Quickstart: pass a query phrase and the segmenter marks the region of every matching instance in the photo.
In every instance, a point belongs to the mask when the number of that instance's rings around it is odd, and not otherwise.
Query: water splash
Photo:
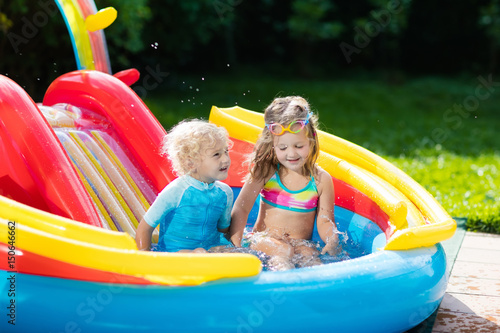
[[[317,255],[306,256],[299,254],[295,254],[292,258],[290,262],[283,262],[278,259],[275,259],[262,252],[250,249],[250,244],[252,240],[253,234],[248,228],[245,228],[242,243],[241,251],[255,255],[261,260],[263,267],[263,271],[271,271],[284,270],[296,268],[301,268],[344,261],[360,257],[366,254],[359,244],[357,244],[348,236],[347,232],[335,231],[339,236],[338,252],[334,255],[324,254],[320,254],[324,245],[323,241],[304,240],[302,241],[304,245],[309,246],[317,251]]]

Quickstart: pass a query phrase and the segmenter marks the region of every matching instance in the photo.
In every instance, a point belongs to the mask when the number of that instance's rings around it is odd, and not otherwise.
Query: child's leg
[[[319,257],[319,251],[311,245],[305,244],[297,244],[294,248],[295,255],[294,259],[299,267],[306,267],[318,265],[322,263]]]
[[[263,237],[257,241],[253,241],[250,247],[254,250],[260,251],[265,253],[271,256],[277,256],[289,258],[291,259],[294,253],[293,247],[289,244],[281,240],[276,239],[271,237]]]
[[[273,238],[273,237],[268,236],[266,237],[261,237],[252,241],[250,248],[253,250],[260,251],[265,253],[272,257],[269,261],[270,266],[271,269],[280,270],[285,270],[290,269],[295,267],[291,261],[293,257],[294,253],[293,247],[285,241]]]

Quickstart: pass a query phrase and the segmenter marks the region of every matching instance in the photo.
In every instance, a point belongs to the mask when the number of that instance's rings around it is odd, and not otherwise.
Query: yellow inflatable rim
[[[395,229],[384,249],[389,250],[402,250],[430,246],[452,237],[456,229],[456,223],[435,199],[420,185],[402,171],[381,157],[353,143],[323,131],[318,132],[321,152],[318,164],[335,177],[345,181],[364,193],[380,206],[388,216]],[[210,114],[209,121],[226,128],[231,137],[254,144],[262,130],[264,123],[263,114],[248,110],[237,106],[229,108],[220,108],[213,106]]]
[[[138,251],[135,242],[131,236],[125,233],[108,230],[77,222],[35,209],[2,196],[0,196],[0,242],[8,244],[9,239],[8,226],[9,221],[15,222],[15,243],[16,249],[29,251],[49,258],[81,266],[109,272],[144,278],[154,283],[173,285],[196,285],[206,282],[223,278],[247,277],[259,274],[261,270],[261,261],[256,257],[249,254],[187,254]]]

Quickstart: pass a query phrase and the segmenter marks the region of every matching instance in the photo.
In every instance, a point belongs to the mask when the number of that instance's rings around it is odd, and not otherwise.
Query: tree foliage
[[[307,40],[313,42],[321,40],[337,38],[344,26],[337,20],[328,19],[329,12],[334,10],[334,3],[320,0],[294,0],[291,4],[292,12],[288,20],[288,27],[290,31],[290,37],[302,40]]]
[[[63,21],[54,1],[42,0],[35,2],[28,0],[20,0],[18,1],[0,1],[0,60],[0,73],[9,76],[24,87],[29,93],[35,93],[37,85],[45,85],[60,74],[59,70],[67,71],[70,60],[74,63],[71,53],[71,48],[69,40],[60,39],[60,36],[68,36]]]
[[[488,59],[489,71],[495,71],[498,66],[498,54],[500,46],[500,0],[491,0],[480,7],[479,15],[479,26],[484,29],[486,37],[489,41],[488,50],[489,50]]]
[[[45,89],[57,76],[77,68],[70,37],[67,28],[58,8],[53,0],[26,0],[6,1],[0,0],[0,65],[0,73],[10,76],[38,100],[42,97]],[[140,52],[144,47],[142,30],[144,23],[149,17],[149,7],[146,6],[147,0],[97,0],[95,5],[99,8],[114,6],[119,10],[119,19],[106,31],[109,42],[109,47],[112,64],[127,65],[128,60],[123,54]]]
[[[196,66],[204,60],[200,50],[207,46],[217,37],[224,41],[224,30],[233,20],[232,14],[233,8],[229,5],[221,6],[220,1],[208,0],[148,0],[152,15],[144,29],[142,44],[146,45],[146,50],[139,57],[152,67],[160,63],[166,68],[181,68],[185,66]]]
[[[321,0],[95,0],[98,9],[113,5],[118,11],[118,20],[105,31],[111,60],[114,71],[133,66],[139,68],[159,66],[170,72],[203,69],[219,71],[231,64],[242,64],[283,70],[309,76],[356,69],[386,69],[424,73],[454,73],[462,71],[496,71],[500,36],[500,0],[443,0],[438,2],[431,0],[357,0],[353,1]],[[54,0],[0,0],[0,72],[12,76],[30,91],[39,84],[50,82],[56,76],[75,68],[70,39],[62,17],[55,8]]]
[[[110,27],[105,30],[110,56],[112,60],[112,65],[116,65],[119,67],[128,67],[132,65],[130,55],[139,53],[144,50],[147,46],[144,41],[145,29],[150,22],[152,17],[152,11],[148,4],[148,0],[95,0],[98,9],[111,6],[118,10],[118,16],[116,20]]]

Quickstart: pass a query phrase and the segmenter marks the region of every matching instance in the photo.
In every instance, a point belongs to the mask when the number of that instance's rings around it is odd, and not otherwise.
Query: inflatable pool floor
[[[135,228],[161,189],[174,179],[169,164],[158,152],[165,130],[129,86],[139,77],[135,69],[110,75],[101,30],[91,32],[87,26],[95,23],[101,28],[113,20],[113,9],[97,12],[92,0],[57,1],[73,37],[79,70],[62,75],[49,86],[42,103],[35,103],[19,85],[7,77],[0,75],[0,211],[0,304],[5,313],[0,323],[1,332],[142,332],[263,332],[312,330],[343,332],[402,332],[422,322],[438,307],[446,289],[446,261],[444,251],[439,242],[453,236],[456,224],[433,197],[406,174],[378,156],[352,143],[327,133],[320,133],[320,165],[332,175],[335,187],[335,218],[339,228],[364,255],[350,260],[281,272],[263,271],[259,258],[247,253],[197,254],[158,253],[138,251],[134,242]],[[208,120],[227,128],[235,144],[231,154],[232,164],[227,181],[237,196],[242,185],[241,180],[245,172],[242,161],[251,150],[263,125],[263,115],[240,107],[222,108],[213,106]]]

